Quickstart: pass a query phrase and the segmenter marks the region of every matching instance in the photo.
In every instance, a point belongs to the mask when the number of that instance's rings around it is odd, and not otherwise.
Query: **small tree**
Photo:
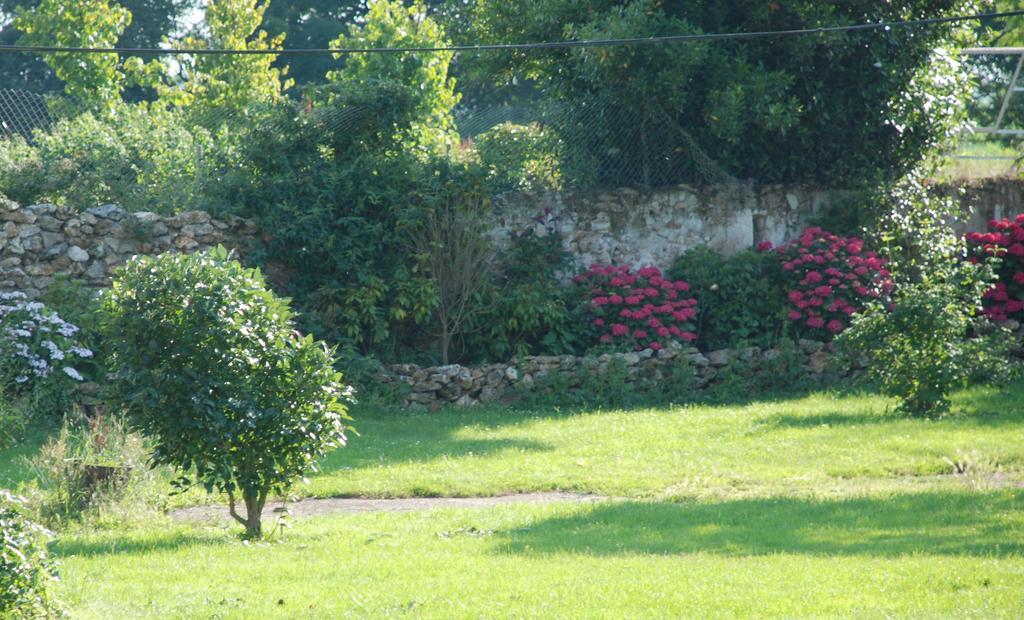
[[[968,263],[965,243],[948,224],[959,215],[957,202],[928,194],[919,174],[912,174],[895,186],[887,188],[879,201],[880,217],[873,236],[890,261],[897,284],[891,305],[876,301],[854,317],[852,324],[840,337],[839,343],[855,354],[867,356],[870,375],[879,382],[883,393],[901,399],[899,410],[907,414],[925,416],[941,414],[950,407],[949,393],[975,376],[988,374],[989,381],[1001,375],[1007,340],[997,334],[969,340],[982,305],[982,295],[992,281],[993,273],[990,265]]]
[[[248,537],[261,537],[261,514],[270,491],[280,492],[312,468],[328,448],[344,445],[347,415],[343,400],[347,392],[332,364],[332,353],[324,344],[294,331],[288,302],[268,291],[258,270],[244,268],[221,247],[206,253],[134,258],[122,267],[104,301],[104,334],[113,342],[114,395],[141,429],[156,440],[152,463],[172,465],[182,473],[174,485],[181,489],[196,483],[227,494],[232,517],[245,526]],[[238,494],[246,506],[245,518],[235,510]]]
[[[489,280],[495,254],[489,241],[483,234],[482,207],[477,201],[467,196],[456,194],[431,209],[414,236],[415,247],[426,262],[437,292],[437,304],[435,310],[438,323],[442,364],[448,364],[452,339],[459,334],[481,308],[480,294]]]

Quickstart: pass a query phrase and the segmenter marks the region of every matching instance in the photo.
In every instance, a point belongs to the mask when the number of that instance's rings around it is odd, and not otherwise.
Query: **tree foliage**
[[[131,21],[118,38],[118,45],[124,47],[158,47],[165,39],[175,34],[180,19],[186,10],[193,4],[195,0],[122,0],[118,4],[131,13]],[[25,54],[0,54],[0,82],[6,87],[43,93],[61,91],[62,84],[53,71],[41,58]],[[11,45],[18,43],[24,34],[15,23],[7,23],[7,18],[13,18],[19,6],[23,15],[32,12],[41,4],[41,0],[0,0],[0,44]]]
[[[22,43],[27,45],[77,47],[114,47],[131,21],[131,13],[123,7],[107,0],[85,0],[69,3],[58,0],[42,0],[31,10],[22,8],[13,25],[23,33]],[[127,79],[117,53],[80,55],[74,54],[46,54],[44,59],[64,85],[65,92],[72,97],[99,107],[109,107],[119,101]]]
[[[328,80],[340,89],[365,89],[381,83],[399,84],[407,88],[414,98],[409,125],[397,138],[410,147],[418,147],[428,152],[444,152],[456,144],[452,109],[460,100],[455,91],[455,80],[449,76],[449,66],[454,55],[450,51],[437,53],[348,54],[341,69],[327,73]],[[377,48],[436,47],[449,45],[450,41],[441,26],[426,14],[426,5],[416,4],[407,7],[401,0],[373,0],[368,5],[368,10],[364,20],[349,27],[348,33],[333,41],[332,47],[347,49]]]
[[[899,182],[880,191],[876,199],[879,216],[873,235],[883,254],[890,258],[889,266],[897,283],[890,305],[876,301],[854,317],[851,327],[840,336],[839,343],[856,354],[868,356],[870,374],[880,383],[883,393],[900,399],[900,410],[911,415],[935,415],[945,412],[950,406],[949,393],[973,376],[984,375],[990,380],[1001,373],[995,372],[1005,361],[1005,351],[1010,339],[997,333],[994,337],[969,340],[982,306],[982,296],[993,280],[992,265],[968,262],[965,241],[947,224],[960,215],[958,201],[931,195],[925,187],[920,172],[916,171]]]
[[[645,140],[597,126],[561,138],[580,141],[580,148],[594,150],[593,137],[608,133],[603,145],[656,167],[660,153],[691,149],[677,128],[690,133],[700,147],[735,177],[765,182],[811,182],[834,185],[855,184],[885,176],[895,179],[958,129],[967,82],[954,48],[973,31],[970,26],[936,25],[924,27],[743,40],[525,51],[482,57],[464,72],[463,80],[502,88],[533,81],[542,99],[560,102],[571,109],[599,106],[608,110],[607,118],[615,119],[622,109],[641,115]],[[515,3],[481,0],[473,13],[473,27],[464,39],[488,42],[526,42],[797,29],[973,13],[986,5],[973,0],[904,0],[882,3],[866,0],[837,3],[742,0],[632,0],[628,2],[557,0],[533,0]],[[653,185],[700,179],[699,169],[655,168]],[[630,179],[609,178],[604,183],[622,184]]]
[[[347,415],[343,400],[346,394],[341,375],[332,368],[332,353],[324,344],[295,332],[289,304],[266,289],[261,273],[229,259],[226,249],[218,248],[210,252],[187,255],[168,253],[155,258],[138,256],[121,268],[104,302],[104,335],[113,342],[114,403],[124,407],[143,432],[155,439],[152,463],[172,465],[182,472],[177,484],[183,488],[195,483],[228,495],[232,514],[254,538],[261,535],[261,513],[270,491],[282,491],[311,469],[328,448],[344,445]],[[236,513],[235,498],[240,496],[246,505],[245,518]]]
[[[162,99],[179,103],[198,113],[200,120],[211,120],[214,112],[240,115],[254,105],[269,103],[280,100],[284,91],[291,86],[291,81],[285,78],[286,70],[274,66],[276,55],[199,55],[183,59],[181,66],[183,84],[159,87],[158,91]],[[284,41],[284,35],[270,36],[260,28],[268,4],[259,0],[212,0],[206,7],[204,22],[207,32],[205,36],[188,36],[177,44],[182,49],[214,48],[219,49],[269,50],[280,48]]]

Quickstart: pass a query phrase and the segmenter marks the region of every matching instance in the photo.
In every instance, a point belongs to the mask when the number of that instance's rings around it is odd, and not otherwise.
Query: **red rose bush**
[[[800,237],[776,249],[782,267],[789,308],[787,318],[798,326],[800,332],[814,338],[830,337],[844,330],[849,324],[851,317],[864,307],[868,301],[887,297],[893,286],[889,271],[885,267],[886,261],[872,251],[865,251],[861,238],[839,236],[817,227],[811,227],[804,230]]]
[[[985,261],[997,257],[1001,260],[996,269],[997,280],[993,287],[984,294],[984,314],[994,321],[1005,321],[1009,319],[1024,319],[1024,213],[1014,219],[990,220],[987,232],[968,232],[965,239],[971,251],[970,261],[975,262]]]
[[[674,281],[664,277],[657,267],[643,267],[634,271],[631,267],[594,264],[586,272],[575,277],[574,282],[583,289],[589,300],[587,305],[588,319],[595,330],[599,343],[625,350],[661,349],[673,343],[694,341],[697,337],[694,328],[697,300],[686,294],[690,288],[687,282],[680,280]]]

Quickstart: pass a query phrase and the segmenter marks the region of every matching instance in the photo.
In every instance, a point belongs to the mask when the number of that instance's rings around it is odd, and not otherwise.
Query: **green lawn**
[[[332,496],[491,495],[514,492],[564,490],[628,497],[732,497],[739,493],[768,494],[793,491],[794,487],[817,489],[896,477],[947,474],[952,469],[948,461],[971,460],[980,468],[999,468],[1003,473],[1024,480],[1024,382],[1006,391],[979,388],[957,396],[958,415],[938,421],[907,419],[885,413],[890,402],[875,396],[814,395],[804,398],[735,406],[696,406],[622,411],[532,412],[454,410],[433,414],[360,413],[355,424],[361,435],[326,459],[322,473],[296,491],[301,495]]]
[[[346,516],[299,521],[281,542],[243,546],[234,534],[211,528],[166,527],[75,535],[54,547],[63,562],[64,580],[60,592],[78,618],[420,617],[835,617],[1018,617],[1024,605],[1024,494],[1003,492],[886,494],[827,501],[781,498],[701,503],[625,502],[578,506],[565,504]]]
[[[885,414],[890,402],[875,396],[829,394],[728,406],[698,406],[620,411],[517,411],[498,409],[412,414],[357,409],[358,438],[326,459],[323,472],[295,490],[300,495],[489,495],[523,491],[572,490],[610,496],[604,501],[296,518],[283,537],[255,545],[239,542],[238,528],[225,522],[176,523],[167,516],[93,529],[78,526],[62,533],[53,546],[63,576],[57,591],[74,618],[474,617],[1019,617],[1024,606],[1024,382],[1005,390],[975,389],[956,395],[957,415],[938,420],[913,420]],[[0,455],[0,475],[15,482],[31,476],[9,453]],[[952,461],[968,473],[954,476]],[[192,493],[178,503],[204,499]]]

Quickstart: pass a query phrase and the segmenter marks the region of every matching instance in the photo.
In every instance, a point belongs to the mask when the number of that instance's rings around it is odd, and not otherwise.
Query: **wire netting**
[[[683,183],[738,187],[744,182],[695,138],[692,129],[682,126],[674,115],[661,111],[654,101],[640,109],[599,96],[572,101],[513,96],[502,102],[500,92],[488,105],[461,105],[454,110],[455,130],[463,148],[493,142],[503,132],[544,141],[544,146],[554,154],[555,173],[541,183],[546,189],[581,190],[621,187],[653,188]],[[1010,84],[1021,55],[994,52],[964,56],[964,60],[974,77],[975,91],[969,107],[970,125],[1024,133],[1024,75],[1013,92]],[[32,143],[34,132],[49,128],[61,118],[69,118],[83,109],[60,94],[42,94],[0,87],[0,139],[19,136]],[[316,104],[299,96],[280,105],[289,107],[294,116],[314,123],[324,132],[349,132],[374,119],[376,112],[371,106],[335,106]],[[198,115],[181,112],[187,124],[231,131],[234,127],[249,132],[287,132],[279,114],[267,114],[266,105],[254,105],[247,109],[215,109]],[[1018,141],[1024,136],[976,134],[974,140]],[[510,183],[505,190],[525,189]]]
[[[0,88],[0,138],[9,138],[15,134],[30,140],[35,129],[44,129],[50,126],[55,119],[51,114],[45,97],[39,94],[21,90]]]

